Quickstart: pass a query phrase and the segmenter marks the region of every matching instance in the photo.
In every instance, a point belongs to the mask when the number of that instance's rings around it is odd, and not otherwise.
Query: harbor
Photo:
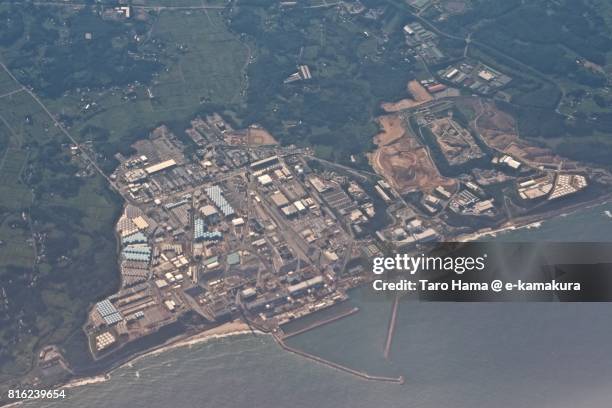
[[[293,337],[298,336],[354,315],[360,311],[359,307],[351,305],[346,302],[316,313],[291,322],[292,324],[286,332],[287,324],[284,331],[281,325],[278,331],[273,334],[274,339],[279,346],[284,350],[297,355],[335,369],[355,376],[365,380],[372,381],[386,382],[400,384],[404,384],[404,377],[400,375],[396,377],[375,375],[370,374],[364,371],[358,370],[311,353],[298,349],[287,344],[285,340]],[[397,310],[397,301],[393,308],[395,317]],[[306,322],[300,322],[302,319]]]

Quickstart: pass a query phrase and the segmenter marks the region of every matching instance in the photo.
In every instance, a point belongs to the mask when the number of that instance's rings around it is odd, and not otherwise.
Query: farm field
[[[7,376],[0,381],[17,378],[31,368],[32,354],[42,341],[52,341],[60,344],[81,327],[81,315],[100,292],[111,290],[114,285],[114,266],[115,249],[112,225],[119,209],[117,199],[109,192],[104,180],[96,175],[85,180],[77,179],[67,151],[69,140],[62,134],[39,104],[26,91],[0,98],[0,130],[6,137],[8,145],[0,155],[0,283],[19,300],[9,303],[6,318],[0,329],[0,371]],[[19,88],[18,84],[6,80],[1,83],[4,88]],[[11,350],[10,359],[3,354]]]
[[[162,122],[187,122],[207,104],[239,107],[243,100],[244,78],[243,73],[249,54],[247,47],[228,31],[219,10],[178,10],[164,10],[155,16],[151,33],[151,43],[163,44],[164,50],[162,59],[165,67],[149,86],[137,86],[130,98],[116,88],[92,92],[85,95],[92,108],[84,110],[83,95],[72,91],[63,99],[45,99],[52,111],[62,111],[71,118],[74,135],[86,139],[90,128],[103,128],[108,130],[108,139],[104,142],[112,144],[116,148],[125,147],[136,139],[145,137],[147,130]]]

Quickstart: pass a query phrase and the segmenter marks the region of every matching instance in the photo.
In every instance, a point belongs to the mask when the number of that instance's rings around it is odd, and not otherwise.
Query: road
[[[0,98],[2,98],[10,96],[21,92],[25,90],[24,86],[10,92],[8,92],[4,94],[0,95]]]
[[[409,14],[420,22],[424,26],[440,36],[460,41],[466,42],[466,51],[468,45],[473,45],[485,50],[494,55],[500,55],[518,65],[528,71],[542,80],[554,85],[562,95],[564,93],[563,89],[554,81],[553,81],[545,74],[532,66],[528,65],[504,52],[484,43],[476,40],[472,37],[473,33],[470,33],[467,38],[465,38],[448,33],[441,30],[427,19],[416,13],[411,12],[400,5],[392,1],[388,1],[393,5],[404,10]]]
[[[33,91],[21,84],[4,63],[0,63],[0,67],[12,78],[12,80],[22,88],[24,92],[28,93],[33,100],[41,107],[53,122],[56,127],[76,146],[83,156],[93,167],[108,183],[115,191],[119,192],[118,188],[102,170],[97,163],[86,151],[82,149],[79,143],[54,116],[43,102],[38,97]]]
[[[357,170],[353,168],[337,163],[331,162],[321,158],[312,155],[306,154],[308,155],[304,155],[307,159],[318,161],[327,165],[331,167],[335,167],[347,172],[356,177],[357,177],[363,181],[368,181],[370,177],[374,177],[378,178],[379,175],[373,172],[368,171],[364,170]]]

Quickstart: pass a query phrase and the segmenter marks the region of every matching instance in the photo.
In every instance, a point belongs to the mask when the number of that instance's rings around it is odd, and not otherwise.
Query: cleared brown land
[[[561,157],[548,148],[535,146],[528,141],[524,140],[519,137],[514,118],[510,115],[497,109],[493,103],[477,100],[479,99],[466,99],[464,102],[470,104],[476,112],[476,118],[474,122],[474,127],[481,135],[486,143],[491,147],[499,151],[510,155],[533,166],[543,165],[550,166],[557,166],[563,163],[563,168],[571,168],[576,167],[578,163]]]
[[[586,60],[585,59],[584,64],[585,68],[589,69],[597,73],[604,75],[606,74],[605,69],[601,66],[590,61]]]
[[[401,117],[394,115],[389,115],[379,118],[382,128],[382,132],[375,136],[374,141],[379,147],[369,156],[371,164],[375,171],[382,176],[401,194],[416,190],[431,192],[435,187],[442,185],[449,189],[454,191],[456,184],[454,180],[441,176],[426,150],[413,135],[405,130]]]
[[[381,106],[385,111],[391,113],[418,106],[424,103],[431,101],[433,98],[425,88],[416,80],[413,80],[408,83],[407,88],[409,92],[413,98],[406,98],[396,102],[392,102],[382,103]]]
[[[426,89],[426,88],[417,81],[413,80],[408,83],[408,90],[417,102],[426,102],[432,100],[433,98],[430,93]]]
[[[278,144],[274,137],[265,129],[258,127],[251,127],[248,131],[248,143],[251,145],[267,145]]]
[[[402,137],[405,133],[401,117],[394,115],[384,115],[386,116],[379,117],[378,121],[382,128],[382,131],[374,137],[374,143],[378,146],[384,146],[389,144],[397,140]]]
[[[278,143],[270,133],[266,129],[256,126],[258,127],[250,127],[246,129],[236,130],[224,134],[224,136],[226,143],[234,145],[273,145]]]
[[[472,159],[485,156],[469,131],[450,118],[444,117],[433,121],[430,125],[431,130],[434,135],[441,150],[447,161],[451,164],[462,164]]]

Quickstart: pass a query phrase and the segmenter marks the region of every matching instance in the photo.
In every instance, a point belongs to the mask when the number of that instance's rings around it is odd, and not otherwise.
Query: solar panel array
[[[231,216],[235,214],[233,207],[229,204],[223,196],[222,191],[217,185],[206,188],[205,191],[210,200],[216,205],[225,217]]]
[[[119,322],[123,320],[122,315],[121,317],[120,313],[115,313],[108,316],[104,317],[104,319],[107,325],[111,325]]]
[[[120,321],[123,320],[122,316],[112,303],[107,299],[104,300],[96,304],[96,309],[105,321],[107,325],[111,325]]]

